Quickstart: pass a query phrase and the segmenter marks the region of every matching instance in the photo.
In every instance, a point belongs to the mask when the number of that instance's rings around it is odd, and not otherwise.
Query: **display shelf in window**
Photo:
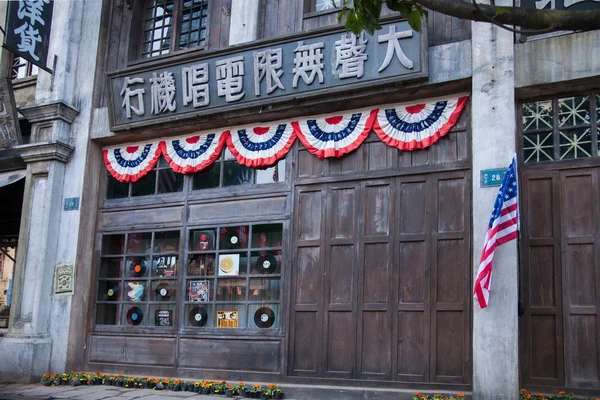
[[[176,310],[176,297],[178,285],[177,276],[179,253],[180,231],[137,232],[104,235],[102,239],[101,257],[98,272],[96,323],[103,325],[152,326],[173,326],[165,325],[166,313],[163,313],[162,323],[155,311],[170,310],[173,315]],[[110,308],[108,304],[115,304]]]
[[[278,315],[281,290],[283,223],[264,224],[224,226],[190,229],[186,274],[186,288],[187,292],[184,323],[187,327],[219,329],[257,329],[278,328],[278,322],[270,322],[259,327],[249,313],[254,313],[263,305],[267,305]],[[201,324],[194,320],[197,316],[203,322],[205,315],[209,319]],[[210,239],[214,233],[219,233],[214,242]],[[208,244],[199,246],[201,240]],[[199,315],[198,310],[204,310]]]

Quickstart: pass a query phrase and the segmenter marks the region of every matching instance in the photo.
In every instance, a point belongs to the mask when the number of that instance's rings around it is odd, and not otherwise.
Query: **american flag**
[[[517,238],[519,227],[518,202],[518,191],[516,157],[515,155],[504,177],[497,197],[494,205],[494,209],[487,229],[480,263],[474,287],[474,296],[478,301],[481,308],[486,308],[488,305],[492,272],[492,263],[496,247]]]

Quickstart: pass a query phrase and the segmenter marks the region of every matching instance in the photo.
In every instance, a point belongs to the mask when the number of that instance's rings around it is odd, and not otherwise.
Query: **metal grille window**
[[[208,12],[208,0],[149,0],[145,11],[144,28],[142,46],[142,57],[147,58],[167,54],[174,51],[204,46],[206,41],[207,20]]]
[[[17,56],[12,55],[10,77],[14,80],[36,75],[38,74],[38,67],[25,59]]]
[[[555,161],[593,157],[598,157],[600,151],[598,137],[598,123],[600,119],[600,93],[590,93],[525,103],[521,105],[521,126],[523,159],[525,163],[534,163],[548,161]]]

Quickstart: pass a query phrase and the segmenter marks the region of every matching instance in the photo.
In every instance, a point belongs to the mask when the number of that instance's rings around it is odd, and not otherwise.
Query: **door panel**
[[[522,349],[522,381],[526,384],[573,389],[600,389],[600,349],[598,344],[600,324],[598,313],[600,305],[600,233],[600,199],[598,183],[600,167],[582,169],[548,170],[524,170],[522,178],[521,204],[522,214],[521,247],[521,280],[524,311],[520,325]]]
[[[598,337],[598,306],[600,301],[598,264],[600,259],[599,240],[600,199],[598,195],[598,169],[589,169],[563,171],[560,176],[561,188],[561,210],[563,278],[564,292],[563,297],[565,305],[564,315],[567,379],[567,384],[583,388],[600,388],[600,381]]]
[[[521,183],[521,285],[524,313],[520,320],[522,359],[521,365],[523,370],[522,379],[525,384],[532,384],[552,386],[560,386],[564,384],[563,362],[563,350],[562,331],[562,287],[560,263],[561,252],[560,243],[560,225],[557,216],[559,212],[559,173],[554,171],[535,172],[525,171],[522,176]]]
[[[406,382],[437,382],[468,383],[470,379],[470,353],[471,343],[469,310],[470,302],[470,197],[469,170],[355,182],[325,184],[296,189],[296,216],[299,229],[295,238],[296,251],[291,325],[290,333],[290,375],[343,379],[382,380]],[[310,223],[304,221],[320,207],[324,212]],[[297,323],[313,323],[312,327],[293,327]],[[311,345],[306,345],[304,336],[310,331]],[[309,354],[297,354],[300,350]]]

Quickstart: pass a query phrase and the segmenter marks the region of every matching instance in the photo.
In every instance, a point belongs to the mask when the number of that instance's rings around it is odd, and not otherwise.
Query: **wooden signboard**
[[[297,98],[312,97],[367,87],[391,85],[398,81],[428,78],[426,27],[422,32],[413,31],[405,20],[385,24],[372,35],[362,34],[357,36],[338,29],[308,35],[304,33],[279,40],[262,41],[222,51],[202,53],[192,59],[168,59],[149,65],[145,64],[110,73],[110,96],[109,115],[113,131],[195,117],[205,114],[259,105],[265,105]]]
[[[19,126],[14,96],[11,83],[7,78],[0,78],[0,150],[8,149],[14,146],[23,143]]]

